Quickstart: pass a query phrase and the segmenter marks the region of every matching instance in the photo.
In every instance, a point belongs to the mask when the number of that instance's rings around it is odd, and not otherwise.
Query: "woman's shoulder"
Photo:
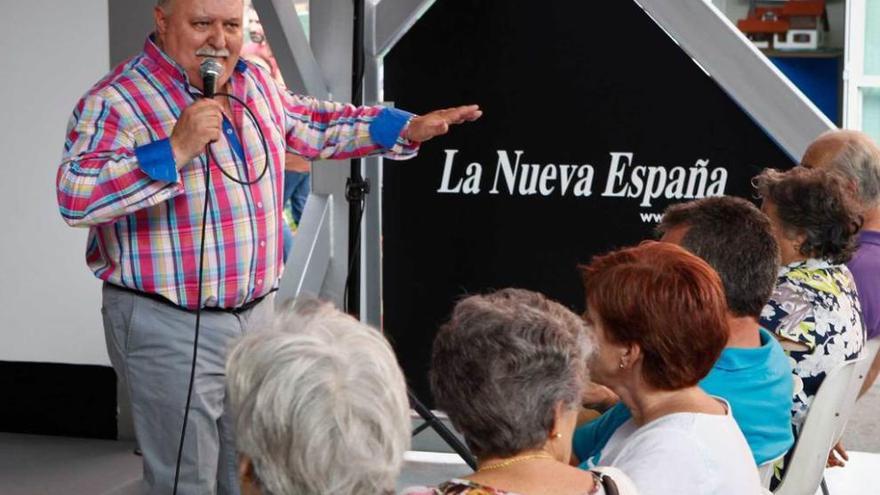
[[[630,448],[611,465],[620,468],[640,486],[650,483],[652,487],[651,493],[734,493],[729,491],[716,492],[718,488],[737,476],[744,478],[742,484],[748,485],[752,480],[757,487],[758,481],[753,458],[731,414],[719,415],[695,413],[675,413],[655,421],[651,428],[635,434]],[[748,479],[754,473],[754,480]]]
[[[675,413],[666,415],[636,429],[626,440],[626,444],[620,452],[621,457],[636,457],[640,458],[653,457],[660,461],[671,456],[675,457],[680,455],[689,456],[694,452],[694,447],[699,441],[698,432],[699,413]]]
[[[485,486],[469,480],[459,479],[452,479],[434,488],[422,486],[411,487],[404,490],[401,495],[517,495],[512,492],[508,492]]]
[[[710,414],[690,412],[675,413],[664,416],[640,428],[634,433],[627,443],[631,447],[629,454],[639,458],[651,457],[662,463],[674,459],[679,460],[686,459],[695,464],[704,464],[708,459],[705,453],[729,444],[744,441],[728,405],[726,414]]]
[[[436,495],[437,491],[433,488],[425,486],[412,486],[404,489],[401,493],[401,495]]]
[[[825,319],[827,314],[844,315],[857,311],[858,299],[853,278],[848,268],[842,264],[833,264],[825,260],[805,260],[785,267],[770,298],[761,315],[761,324],[775,333],[800,342],[796,336],[804,332],[810,333],[818,320]]]
[[[809,259],[788,265],[781,271],[777,286],[787,286],[799,289],[806,293],[821,297],[827,295],[835,296],[854,291],[854,282],[851,272],[845,264],[832,262],[828,260],[816,259]]]

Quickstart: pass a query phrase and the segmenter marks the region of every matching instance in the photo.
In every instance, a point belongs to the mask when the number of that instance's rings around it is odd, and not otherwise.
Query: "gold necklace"
[[[554,457],[546,453],[541,453],[537,454],[527,455],[513,457],[507,460],[485,465],[479,467],[477,471],[483,471],[501,468],[529,460],[536,459],[554,459]]]

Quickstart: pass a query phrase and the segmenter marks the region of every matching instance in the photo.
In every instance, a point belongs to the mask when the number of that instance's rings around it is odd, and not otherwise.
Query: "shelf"
[[[838,48],[823,48],[825,49],[811,50],[770,50],[764,49],[760,50],[768,57],[789,58],[834,58],[843,56],[843,50]]]

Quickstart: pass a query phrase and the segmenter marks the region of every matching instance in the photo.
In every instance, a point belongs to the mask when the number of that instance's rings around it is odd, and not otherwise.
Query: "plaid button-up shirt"
[[[212,144],[210,160],[204,153],[177,171],[169,139],[181,112],[198,98],[199,90],[190,85],[183,69],[148,38],[142,53],[113,70],[78,102],[69,123],[62,161],[57,174],[57,197],[62,216],[69,225],[90,227],[85,260],[98,278],[113,284],[161,296],[182,307],[194,310],[199,304],[197,294],[202,215],[205,196],[205,165],[210,162],[211,198],[207,221],[202,306],[233,308],[269,293],[277,285],[282,271],[281,199],[285,151],[289,151],[311,159],[342,159],[380,153],[393,158],[406,158],[415,154],[418,145],[399,137],[410,114],[380,107],[355,107],[291,94],[278,86],[265,71],[240,60],[227,86],[229,92],[247,103],[267,140],[268,158],[253,123],[239,103],[230,100],[232,115],[224,123],[224,138]],[[255,178],[269,160],[265,178],[252,186],[240,185],[223,176],[217,167],[241,178]],[[247,169],[238,155],[245,155]]]

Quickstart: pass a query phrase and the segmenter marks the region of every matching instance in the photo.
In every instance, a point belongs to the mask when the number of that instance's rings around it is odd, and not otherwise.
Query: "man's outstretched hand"
[[[478,119],[483,114],[478,105],[468,105],[434,111],[427,114],[415,117],[411,120],[404,134],[405,138],[412,141],[423,142],[440,135],[446,134],[450,126]]]

